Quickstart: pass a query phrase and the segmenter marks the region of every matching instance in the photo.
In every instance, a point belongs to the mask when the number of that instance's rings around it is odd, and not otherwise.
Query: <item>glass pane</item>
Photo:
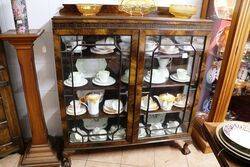
[[[119,140],[125,140],[126,136],[127,120],[127,109],[128,93],[130,58],[131,36],[96,36],[61,36],[62,45],[61,50],[62,56],[63,80],[64,90],[63,88],[65,113],[68,126],[68,137],[70,143],[78,143],[99,142]]]
[[[194,103],[195,94],[198,83],[200,67],[203,53],[205,38],[196,36],[146,36],[145,54],[144,77],[141,105],[141,119],[138,137],[141,139],[148,137],[155,137],[164,136],[177,133],[187,132],[191,114]]]

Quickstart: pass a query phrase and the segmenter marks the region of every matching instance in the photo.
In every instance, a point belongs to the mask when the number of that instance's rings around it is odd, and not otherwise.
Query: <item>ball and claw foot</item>
[[[65,156],[64,155],[62,162],[62,167],[71,167],[71,162],[69,158]]]
[[[187,143],[185,143],[183,147],[182,152],[184,155],[187,155],[191,153],[190,149],[188,148],[189,144]]]

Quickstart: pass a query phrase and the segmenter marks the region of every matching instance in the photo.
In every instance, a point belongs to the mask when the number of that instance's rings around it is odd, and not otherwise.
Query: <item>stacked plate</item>
[[[224,149],[225,147],[226,151],[237,158],[250,162],[250,123],[237,121],[229,121],[231,122],[226,122],[221,124],[217,127],[216,132],[215,138],[219,145],[220,144]]]

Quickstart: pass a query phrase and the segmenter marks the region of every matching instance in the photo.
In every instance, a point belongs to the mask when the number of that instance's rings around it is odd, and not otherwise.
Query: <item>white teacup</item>
[[[177,76],[179,79],[183,79],[187,78],[187,70],[185,69],[180,69],[182,68],[178,69],[177,70]]]
[[[76,85],[77,84],[79,83],[80,84],[84,79],[85,78],[83,73],[79,72],[75,72],[77,71],[73,72],[73,76],[72,78],[72,73],[69,74],[68,81],[71,82],[72,82],[72,79]]]
[[[70,104],[73,111],[74,109],[74,105],[75,107],[76,112],[77,111],[81,109],[81,104],[79,100],[73,100],[75,101],[71,101]]]
[[[99,71],[96,75],[96,79],[97,79],[101,82],[106,83],[107,82],[110,75],[110,72],[105,70],[101,71]]]

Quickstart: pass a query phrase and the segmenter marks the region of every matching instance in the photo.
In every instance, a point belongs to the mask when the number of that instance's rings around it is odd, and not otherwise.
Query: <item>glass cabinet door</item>
[[[111,36],[95,35],[80,35],[76,36],[61,36],[61,46],[63,81],[63,109],[64,107],[63,116],[64,114],[67,129],[64,128],[64,134],[66,133],[69,144],[81,144],[112,141],[125,141],[128,127],[128,112],[132,112],[128,107],[130,72],[130,57],[132,36],[123,36],[115,35]]]
[[[200,69],[202,60],[205,41],[205,37],[201,36],[168,36],[156,35],[154,36],[146,36],[145,42],[144,71],[140,112],[140,120],[138,134],[138,139],[143,139],[153,137],[162,137],[175,134],[186,133],[188,129],[191,116],[191,112],[194,105],[196,90],[198,83]]]

